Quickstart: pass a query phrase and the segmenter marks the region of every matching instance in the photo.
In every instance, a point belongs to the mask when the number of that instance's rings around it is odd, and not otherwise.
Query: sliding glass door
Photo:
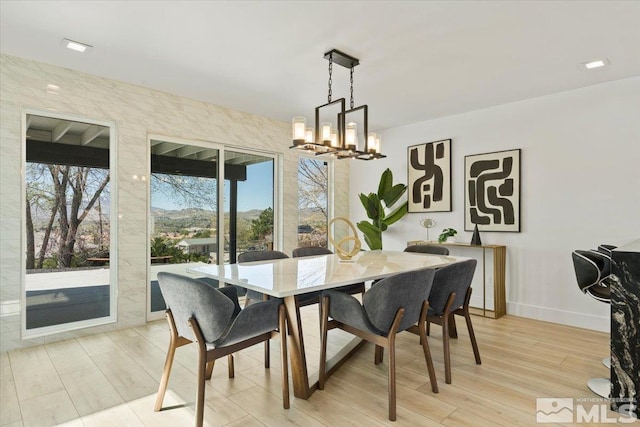
[[[274,238],[274,178],[277,161],[275,157],[248,151],[226,148],[220,144],[155,136],[150,137],[150,172],[149,263],[148,318],[155,319],[161,317],[166,307],[159,288],[157,277],[158,271],[168,271],[188,275],[186,268],[199,263],[218,264],[234,262],[239,252],[251,249],[273,248]],[[218,282],[198,277],[216,286]],[[225,176],[221,186],[219,176]],[[224,209],[217,209],[221,202]]]

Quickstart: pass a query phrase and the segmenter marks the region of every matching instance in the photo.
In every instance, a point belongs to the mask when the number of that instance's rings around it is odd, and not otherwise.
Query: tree
[[[38,266],[42,267],[56,221],[58,226],[56,231],[57,242],[54,242],[57,249],[57,267],[71,267],[76,243],[76,238],[81,224],[86,218],[107,187],[109,180],[109,173],[108,169],[51,164],[47,165],[28,163],[29,175],[27,190],[27,261],[27,268],[35,266],[35,254],[33,213],[43,208],[47,203],[50,207],[50,213],[38,260]]]
[[[298,201],[299,209],[310,209],[316,212],[321,212],[326,221],[328,217],[327,210],[328,178],[328,168],[325,162],[312,159],[301,158],[298,164],[298,181],[299,179],[298,192],[299,196]]]
[[[259,216],[251,221],[252,233],[252,240],[260,240],[273,233],[273,209],[270,207],[261,212]]]

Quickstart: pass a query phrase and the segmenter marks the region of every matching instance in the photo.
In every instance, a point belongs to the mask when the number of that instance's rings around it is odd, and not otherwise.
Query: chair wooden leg
[[[270,367],[270,341],[268,340],[264,342],[264,364],[266,370]]]
[[[437,382],[435,371],[431,354],[426,335],[426,328],[429,323],[425,320],[427,315],[428,307],[428,303],[424,302],[418,326],[419,331],[420,339],[422,345],[429,376],[431,384],[432,392],[437,393],[439,392]]]
[[[390,336],[389,339],[389,362],[388,360],[389,368],[388,366],[389,372],[388,384],[389,396],[389,421],[396,421],[396,377],[395,366],[396,362],[395,357],[395,336]]]
[[[235,377],[234,360],[234,356],[231,354],[229,354],[227,360],[228,358],[228,376],[229,378],[233,378]]]
[[[325,296],[321,299],[321,303],[320,308],[322,314],[321,325],[321,347],[320,351],[319,372],[318,389],[323,391],[326,374],[326,357],[327,339],[328,325],[329,303],[329,298]]]
[[[481,365],[481,360],[478,347],[473,328],[469,311],[467,306],[464,314],[467,326],[471,341],[475,359],[477,365]]]
[[[463,315],[464,315],[471,341],[475,359],[476,364],[480,365],[481,361],[478,347],[473,328],[469,311],[469,305],[472,292],[472,288],[470,287],[466,291],[465,299],[462,311]]]
[[[426,321],[426,336],[429,336],[430,334],[430,323],[427,319]]]
[[[169,325],[170,333],[170,342],[162,374],[154,408],[154,411],[159,412],[162,408],[163,400],[166,392],[176,349],[180,346],[191,342],[178,336],[173,317],[170,311],[168,309],[166,316]]]
[[[289,393],[288,365],[287,344],[288,336],[286,330],[286,314],[284,305],[279,306],[279,336],[281,344],[282,381],[283,401],[283,408],[288,410],[290,406]]]
[[[458,338],[457,330],[455,321],[455,317],[452,313],[449,317],[449,334],[450,338]]]
[[[197,372],[198,370],[196,402],[196,427],[203,427],[205,383],[207,360],[207,355],[206,346],[200,329],[195,318],[190,318],[189,321],[190,326],[195,335],[198,346],[198,365]]]
[[[445,381],[447,384],[451,384],[451,369],[449,341],[449,321],[450,313],[445,312],[443,315],[442,324],[443,332],[442,330],[443,340],[444,357],[445,373]]]
[[[374,364],[377,365],[381,364],[383,362],[384,348],[384,347],[377,345],[375,347],[374,360]]]
[[[154,410],[157,412],[161,410],[165,393],[167,388],[171,370],[176,348],[175,343],[172,337],[168,350],[159,387],[157,394],[156,399]]]
[[[205,378],[206,380],[210,380],[212,376],[212,374],[214,367],[215,361],[212,361],[206,364],[206,373]]]

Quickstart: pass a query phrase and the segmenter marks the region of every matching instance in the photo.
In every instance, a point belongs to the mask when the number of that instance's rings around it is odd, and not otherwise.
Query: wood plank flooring
[[[292,397],[290,410],[282,410],[278,344],[272,343],[272,368],[264,370],[261,344],[236,355],[236,378],[227,379],[226,359],[218,360],[206,391],[205,425],[212,426],[383,426],[536,426],[536,398],[569,398],[585,400],[585,407],[605,403],[586,388],[588,378],[609,375],[600,360],[609,354],[608,334],[509,316],[495,320],[472,316],[483,364],[476,366],[464,321],[458,318],[459,339],[451,341],[452,367],[452,385],[445,384],[441,328],[432,324],[429,341],[441,392],[432,394],[418,337],[408,333],[399,334],[397,343],[398,419],[393,423],[387,420],[387,360],[380,366],[373,365],[373,347],[367,344],[328,380],[324,391],[318,391],[307,401]],[[167,323],[163,320],[137,327],[0,354],[0,426],[191,426],[194,421],[196,347],[192,345],[178,348],[163,412],[155,413],[153,407],[168,342]],[[302,310],[309,369],[312,373],[318,366],[319,348],[317,307],[307,307]],[[336,351],[351,336],[336,330],[330,332],[329,352]],[[610,425],[619,415],[609,411],[602,425]]]

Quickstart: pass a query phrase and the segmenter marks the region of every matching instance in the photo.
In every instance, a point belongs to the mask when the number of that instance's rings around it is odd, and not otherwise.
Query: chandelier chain
[[[328,103],[332,103],[332,66],[333,62],[332,60],[332,56],[329,56],[329,70],[328,89]]]
[[[354,67],[351,67],[350,70],[350,108],[352,109],[354,108],[354,104],[353,85],[353,79]]]

